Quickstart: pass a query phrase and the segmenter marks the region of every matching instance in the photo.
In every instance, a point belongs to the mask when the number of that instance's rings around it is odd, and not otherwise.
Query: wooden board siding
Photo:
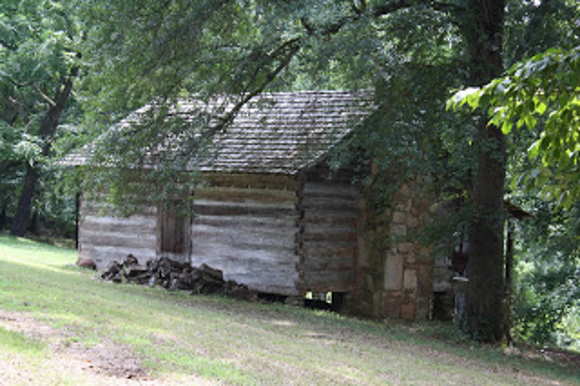
[[[94,259],[98,269],[105,269],[113,260],[121,261],[129,254],[133,254],[142,263],[156,257],[156,209],[151,207],[144,207],[139,214],[128,217],[120,217],[114,216],[105,204],[81,200],[79,227],[79,256]]]
[[[262,197],[267,196],[268,192],[272,193],[276,192],[280,194],[288,194],[288,192],[295,193],[298,187],[298,182],[296,177],[290,175],[276,174],[254,174],[250,175],[241,173],[223,173],[203,172],[203,180],[211,186],[217,186],[247,189],[245,188],[252,188],[255,193]],[[212,194],[212,188],[207,188],[196,192],[196,197],[202,197],[207,193]],[[236,191],[233,190],[229,193],[235,197]]]
[[[255,176],[236,176],[226,179],[217,178],[212,182],[223,183],[227,181],[229,186],[212,187],[198,190],[195,195],[194,206],[194,218],[192,228],[192,265],[197,266],[204,263],[223,271],[225,279],[245,284],[256,291],[288,295],[297,295],[298,266],[299,258],[295,251],[298,215],[296,208],[296,191],[286,189],[296,184],[286,177],[279,180],[278,189],[274,188],[276,181],[273,175],[268,178],[258,177],[256,184],[266,188],[253,188]]]
[[[358,205],[358,189],[351,185],[328,182],[315,182],[309,181],[304,184],[300,206],[302,214],[300,223],[302,231],[300,240],[302,258],[301,267],[301,288],[307,291],[322,292],[347,292],[352,289],[355,277],[355,265],[357,253],[357,222],[359,214]]]

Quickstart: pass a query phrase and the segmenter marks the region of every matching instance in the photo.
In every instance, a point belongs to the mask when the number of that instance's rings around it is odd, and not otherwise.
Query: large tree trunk
[[[38,172],[36,167],[29,164],[28,163],[19,199],[15,217],[14,217],[11,229],[11,234],[17,236],[23,236],[28,228],[30,220],[30,216],[32,209],[32,203],[38,179]]]
[[[488,124],[486,118],[482,117],[479,125],[477,145],[478,163],[473,183],[472,201],[474,212],[469,231],[470,249],[467,271],[469,276],[465,312],[462,322],[462,327],[470,336],[481,341],[492,342],[500,341],[504,335],[504,321],[502,300],[504,295],[503,230],[503,200],[505,177],[505,139],[499,128]],[[468,9],[472,16],[463,27],[470,56],[470,64],[469,68],[473,85],[480,86],[501,75],[503,71],[502,58],[502,36],[505,7],[505,0],[468,0]]]
[[[503,200],[505,173],[505,166],[503,160],[505,156],[505,146],[503,136],[498,128],[493,126],[481,128],[483,137],[480,141],[479,163],[474,182],[472,195],[474,210],[474,214],[470,226],[469,238],[471,246],[468,261],[467,270],[469,279],[463,327],[473,338],[488,342],[496,342],[501,340],[504,335],[503,297],[504,293],[503,234]]]
[[[42,152],[42,156],[48,156],[51,150],[52,141],[69,97],[71,93],[73,84],[73,78],[79,73],[76,67],[72,69],[70,76],[63,79],[56,92],[56,96],[50,105],[40,124],[40,128],[39,132],[43,141]],[[27,164],[27,169],[19,199],[18,206],[11,229],[11,234],[17,236],[23,236],[27,229],[30,222],[30,216],[37,183],[40,176],[39,165],[35,164]]]

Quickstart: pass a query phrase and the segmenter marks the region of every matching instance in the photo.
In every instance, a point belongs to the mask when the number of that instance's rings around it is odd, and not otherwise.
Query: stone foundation
[[[353,309],[357,312],[376,318],[394,317],[409,320],[422,320],[430,318],[433,292],[432,282],[433,270],[433,262],[430,249],[419,241],[419,236],[429,217],[430,200],[421,192],[419,184],[406,183],[402,185],[391,197],[386,206],[377,210],[370,197],[366,197],[362,204],[365,214],[359,225],[363,232],[358,244],[364,246],[360,251],[357,267],[356,289],[353,293]]]

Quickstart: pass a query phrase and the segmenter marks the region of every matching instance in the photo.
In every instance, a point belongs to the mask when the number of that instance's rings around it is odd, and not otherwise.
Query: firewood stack
[[[187,263],[181,263],[165,257],[149,261],[145,265],[140,265],[136,257],[130,254],[120,263],[115,261],[101,275],[102,279],[118,283],[122,282],[153,286],[159,285],[168,290],[187,290],[195,294],[221,294],[245,300],[253,300],[257,299],[257,294],[246,286],[232,281],[224,281],[222,271],[215,269],[203,264],[199,267],[193,267]]]

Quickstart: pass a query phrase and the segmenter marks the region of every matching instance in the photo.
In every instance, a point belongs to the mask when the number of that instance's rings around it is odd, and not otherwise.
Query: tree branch
[[[55,101],[54,101],[41,90],[37,85],[33,85],[33,87],[48,104],[52,107],[53,107],[56,105]]]
[[[72,91],[74,80],[77,76],[79,72],[79,67],[73,66],[67,76],[63,76],[60,82],[54,98],[50,107],[43,118],[40,125],[40,134],[45,140],[43,147],[43,154],[46,155],[50,152],[51,142],[61,117]]]
[[[379,5],[372,8],[371,13],[374,17],[378,17],[386,15],[405,8],[409,8],[417,4],[411,0],[395,0],[397,1],[392,1],[385,4]]]
[[[302,47],[302,37],[298,37],[289,40],[283,43],[267,56],[271,58],[272,62],[279,61],[278,65],[266,74],[264,80],[254,87],[252,91],[242,93],[241,98],[224,116],[217,117],[217,123],[208,127],[207,129],[202,131],[200,138],[209,138],[224,130],[231,123],[242,108],[253,98],[263,92],[270,83],[275,80],[280,73],[288,66],[295,55],[299,52]],[[187,154],[196,153],[202,144],[196,140],[187,150]],[[253,75],[252,80],[248,81],[248,90],[252,84],[258,77],[261,69],[257,69]]]
[[[246,103],[254,97],[263,92],[266,88],[289,64],[294,56],[297,54],[301,47],[301,38],[295,38],[285,42],[269,55],[274,58],[279,55],[284,55],[277,67],[267,74],[265,80],[252,91],[244,95],[240,101],[220,120],[221,122],[210,130],[213,134],[222,129],[227,125],[232,122],[236,115]],[[259,75],[256,72],[254,79]]]
[[[309,23],[305,16],[299,20],[309,36],[317,35],[327,37],[339,32],[342,27],[348,23],[356,21],[360,19],[367,14],[373,17],[379,17],[387,15],[403,9],[411,8],[420,5],[427,6],[436,11],[447,12],[456,12],[463,11],[464,7],[449,3],[444,3],[431,0],[400,0],[388,1],[387,3],[373,7],[369,11],[366,0],[362,0],[359,5],[355,0],[352,3],[351,9],[354,14],[345,16],[333,23],[325,26],[316,27]]]
[[[350,16],[346,16],[342,18],[338,21],[322,28],[317,28],[310,24],[306,18],[302,17],[300,21],[302,25],[306,30],[308,35],[312,36],[317,35],[321,36],[328,37],[335,34],[339,32],[342,27],[349,22],[360,18],[361,15]]]
[[[448,3],[443,3],[435,1],[428,1],[428,5],[433,9],[437,11],[448,12],[461,12],[466,10],[466,8],[456,4]]]
[[[466,9],[455,4],[447,3],[443,3],[431,0],[413,1],[415,0],[395,0],[382,5],[377,6],[372,9],[372,16],[378,17],[386,15],[397,11],[402,9],[409,8],[419,5],[424,5],[429,7],[437,11],[447,12],[454,11],[461,11]]]

